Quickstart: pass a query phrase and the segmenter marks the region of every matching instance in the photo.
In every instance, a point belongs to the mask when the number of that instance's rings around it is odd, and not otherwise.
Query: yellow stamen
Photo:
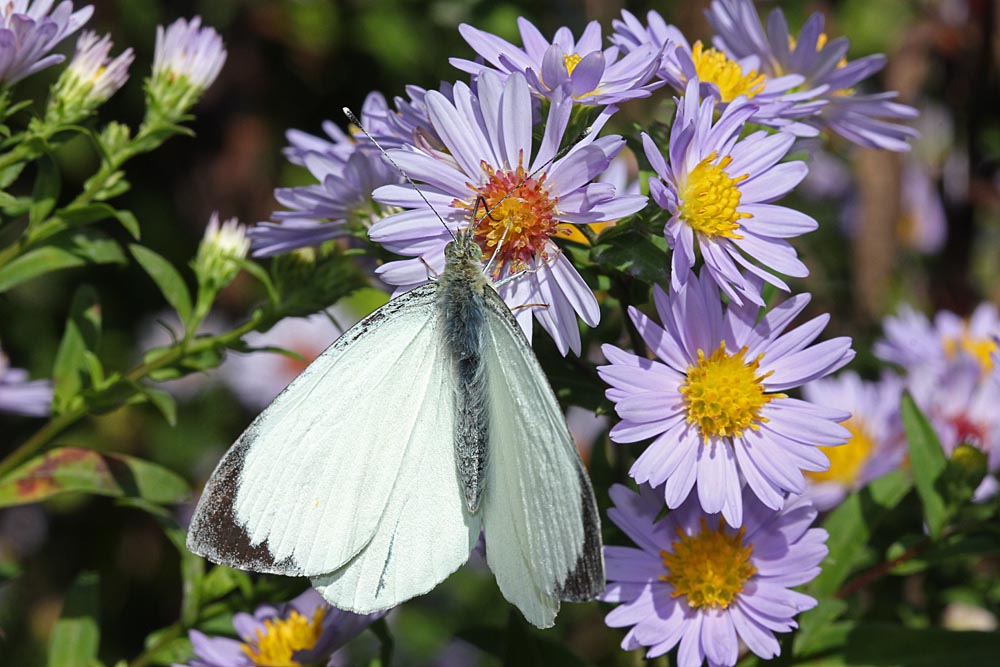
[[[578,64],[581,62],[582,58],[579,54],[575,53],[564,55],[564,63],[566,67],[568,75],[571,75]]]
[[[806,471],[806,475],[815,482],[834,482],[847,486],[851,485],[856,482],[865,464],[869,459],[875,447],[875,441],[867,431],[863,422],[853,417],[843,424],[851,434],[850,440],[845,445],[829,447],[821,446],[820,449],[830,458],[830,469],[820,472]]]
[[[947,338],[943,341],[944,349],[947,356],[952,359],[962,352],[974,359],[984,374],[993,370],[993,355],[997,352],[998,348],[996,341],[991,337],[973,337],[966,322],[963,332],[959,336]]]
[[[741,66],[736,62],[731,60],[723,53],[713,48],[705,49],[699,40],[692,48],[692,57],[699,81],[713,83],[718,87],[722,102],[727,103],[742,95],[752,99],[763,90],[766,82],[766,77],[755,69],[745,75]]]
[[[760,414],[762,407],[775,398],[784,398],[785,394],[764,394],[763,380],[771,373],[757,376],[763,353],[748,363],[744,358],[746,347],[731,355],[726,352],[725,343],[721,343],[718,349],[707,358],[702,350],[698,350],[699,362],[687,368],[687,377],[679,389],[687,406],[687,422],[700,428],[703,438],[740,436],[746,429],[759,430],[759,424],[768,420]]]
[[[714,151],[693,169],[688,176],[680,194],[681,203],[680,216],[696,231],[709,236],[738,239],[743,237],[735,232],[740,228],[739,220],[751,217],[750,214],[737,211],[742,195],[738,185],[750,176],[746,174],[733,178],[723,170],[733,161],[731,157],[727,156],[715,162],[718,156]]]
[[[728,532],[721,516],[716,530],[709,529],[705,519],[701,518],[701,531],[694,535],[687,536],[681,528],[676,529],[680,538],[672,543],[673,552],[661,550],[660,555],[668,573],[659,577],[673,586],[672,597],[686,596],[689,607],[696,608],[704,607],[727,608],[742,590],[745,583],[757,570],[750,562],[752,545],[743,546],[744,526],[734,533]]]
[[[256,639],[242,645],[243,652],[257,665],[264,667],[299,667],[300,663],[294,660],[292,656],[298,651],[314,648],[322,633],[322,622],[326,612],[325,608],[319,607],[314,613],[311,621],[297,611],[292,611],[286,618],[273,618],[264,620],[265,630],[256,630]]]

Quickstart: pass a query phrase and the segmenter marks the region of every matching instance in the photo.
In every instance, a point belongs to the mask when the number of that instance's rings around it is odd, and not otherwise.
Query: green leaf
[[[633,218],[601,231],[591,251],[591,260],[607,268],[622,272],[649,284],[665,282],[670,261],[669,254],[658,244],[659,236],[655,237],[645,228],[646,224]]]
[[[83,377],[88,368],[85,356],[87,352],[95,350],[99,344],[101,329],[101,310],[96,291],[88,285],[84,285],[77,289],[72,300],[64,334],[58,349],[53,369],[54,389],[53,409],[58,415],[68,409],[70,400],[78,394],[84,386]]]
[[[249,598],[252,591],[252,581],[246,572],[223,566],[214,566],[201,581],[200,599],[204,602],[211,602],[219,599],[227,595],[234,590],[238,589]]]
[[[134,239],[138,240],[141,235],[140,226],[137,219],[131,212],[123,210],[117,210],[105,203],[93,203],[85,205],[62,209],[56,212],[57,216],[72,226],[81,226],[107,219],[114,218],[125,228]]]
[[[152,503],[169,504],[184,502],[190,497],[190,489],[186,481],[175,473],[154,463],[126,455],[101,453],[77,447],[65,447],[52,450],[27,462],[0,480],[0,507],[39,502],[63,493],[76,492],[115,497],[137,497]]]
[[[509,616],[505,639],[503,662],[504,667],[584,667],[588,664],[572,653],[561,643],[537,636],[532,631],[519,612],[512,609]]]
[[[794,654],[798,657],[803,657],[820,652],[829,651],[832,647],[843,645],[844,624],[833,623],[847,610],[848,605],[845,601],[834,598],[820,598],[816,607],[803,613],[796,619],[800,628],[795,636],[794,645]]]
[[[806,588],[806,593],[818,598],[828,598],[833,596],[850,575],[863,561],[865,552],[860,546],[868,544],[869,539],[881,523],[906,495],[912,486],[911,480],[901,471],[894,472],[875,480],[864,488],[850,495],[827,518],[823,524],[830,536],[827,542],[829,553],[822,565],[822,572]]]
[[[58,166],[50,155],[43,155],[37,160],[38,170],[32,195],[33,202],[29,212],[29,224],[33,225],[45,220],[55,208],[61,187],[61,177]]]
[[[99,627],[98,623],[99,605],[98,577],[96,573],[84,573],[79,576],[65,596],[61,617],[54,628],[50,638],[47,663],[48,667],[89,667],[97,657],[99,645]]]
[[[940,535],[947,519],[947,503],[939,491],[938,482],[947,465],[947,460],[939,440],[926,417],[917,406],[908,392],[904,392],[901,404],[901,415],[908,443],[911,466],[917,490],[923,506],[924,515],[930,535],[935,538]]]
[[[170,262],[152,250],[136,244],[131,244],[129,249],[137,261],[154,281],[167,301],[177,312],[181,320],[186,323],[190,319],[192,312],[192,305],[190,292],[183,278]]]
[[[126,259],[119,244],[98,231],[89,229],[56,235],[50,239],[49,244],[29,251],[0,268],[0,293],[41,275],[58,270],[83,266],[89,264],[126,264]]]
[[[176,426],[177,422],[177,411],[176,402],[173,397],[167,392],[142,385],[140,385],[142,394],[157,408],[171,427]]]
[[[1000,653],[1000,632],[990,632],[952,631],[934,628],[911,628],[885,623],[860,624],[850,633],[846,642],[845,656],[851,665],[907,667],[980,667],[995,663]]]

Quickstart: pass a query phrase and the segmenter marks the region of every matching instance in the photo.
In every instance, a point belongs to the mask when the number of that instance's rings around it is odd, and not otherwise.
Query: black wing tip
[[[555,597],[563,601],[583,602],[592,600],[605,591],[606,585],[600,519],[589,477],[581,464],[578,471],[581,487],[581,505],[584,536],[583,546],[574,568],[569,572],[565,580],[556,587]]]

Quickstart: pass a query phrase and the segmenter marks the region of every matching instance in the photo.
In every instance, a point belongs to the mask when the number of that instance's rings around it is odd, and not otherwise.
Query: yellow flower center
[[[750,214],[737,211],[741,198],[741,192],[737,185],[749,177],[748,173],[732,179],[724,170],[733,160],[729,155],[716,162],[717,154],[713,152],[696,166],[688,175],[681,193],[680,216],[697,232],[713,237],[742,238],[736,231],[740,227],[739,220],[751,217]]]
[[[659,577],[673,586],[672,597],[686,596],[689,607],[698,608],[706,606],[726,609],[742,590],[745,583],[757,570],[750,562],[752,545],[743,546],[744,526],[734,533],[727,531],[724,521],[720,516],[717,530],[710,530],[705,519],[701,518],[701,531],[695,535],[687,536],[681,528],[676,529],[680,538],[672,543],[673,552],[661,550],[660,555],[668,573]]]
[[[746,347],[731,355],[726,352],[725,343],[721,343],[718,349],[707,358],[702,350],[698,351],[699,361],[687,369],[687,377],[679,389],[687,405],[687,422],[700,428],[703,438],[740,436],[747,428],[757,430],[760,423],[768,421],[760,413],[761,409],[774,398],[782,398],[784,394],[765,394],[762,382],[770,373],[758,376],[759,367],[763,354],[748,363],[744,358]]]
[[[264,667],[297,667],[301,664],[291,658],[296,651],[311,649],[315,646],[322,632],[322,622],[326,612],[325,608],[319,607],[314,613],[311,621],[297,611],[293,611],[285,618],[273,618],[264,620],[265,630],[256,630],[256,639],[242,645],[243,652],[257,665]]]
[[[514,274],[528,267],[532,259],[548,260],[548,240],[560,232],[559,224],[555,217],[558,198],[550,195],[545,182],[547,175],[529,176],[522,164],[523,158],[521,154],[516,170],[497,170],[484,161],[480,164],[486,176],[486,182],[478,187],[468,183],[475,195],[467,201],[455,200],[451,205],[474,212],[477,199],[481,197],[485,204],[480,204],[475,222],[475,239],[482,249],[484,260],[488,260],[497,252],[493,274],[495,278],[506,270]]]
[[[568,74],[571,75],[578,64],[581,62],[582,58],[579,54],[575,53],[564,55],[564,61]]]
[[[765,85],[766,77],[755,69],[745,75],[740,64],[730,59],[723,53],[713,48],[705,49],[699,40],[692,47],[692,58],[699,81],[714,84],[718,87],[722,102],[727,103],[742,95],[751,99],[761,92]]]
[[[966,354],[974,359],[984,374],[993,370],[993,356],[998,350],[997,342],[991,337],[978,338],[971,336],[967,326],[964,332],[959,337],[946,338],[943,342],[945,352],[948,357],[953,359],[960,353]]]
[[[821,446],[820,449],[830,458],[830,469],[821,472],[805,471],[806,475],[815,482],[833,482],[848,486],[856,481],[864,465],[870,457],[875,447],[875,441],[870,435],[861,421],[853,417],[843,424],[852,435],[845,445],[829,447]]]

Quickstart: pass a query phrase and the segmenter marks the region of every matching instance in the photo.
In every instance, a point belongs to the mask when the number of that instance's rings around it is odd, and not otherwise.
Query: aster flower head
[[[9,86],[32,74],[64,60],[64,55],[50,53],[60,42],[83,26],[93,13],[93,6],[87,5],[76,11],[68,0],[60,3],[53,9],[54,0],[6,0],[0,7],[0,86]]]
[[[846,372],[838,376],[813,381],[803,387],[803,399],[815,404],[850,412],[851,416],[843,425],[851,434],[850,440],[843,446],[821,448],[830,460],[829,470],[805,472],[807,487],[805,494],[820,511],[828,510],[841,502],[847,494],[863,487],[873,480],[899,468],[905,457],[906,451],[899,411],[902,383],[898,377],[888,374],[876,382],[863,380],[856,373]]]
[[[712,667],[730,667],[737,662],[740,641],[756,655],[767,660],[781,653],[776,634],[797,628],[794,616],[817,605],[815,599],[790,589],[813,580],[820,571],[819,565],[827,553],[827,531],[810,527],[817,512],[804,498],[791,499],[778,513],[764,505],[748,491],[743,492],[746,514],[742,527],[731,528],[716,514],[707,513],[691,498],[660,520],[656,520],[663,508],[663,490],[641,485],[638,494],[618,483],[609,490],[614,505],[607,514],[638,547],[604,546],[608,586],[601,600],[619,604],[604,620],[611,627],[630,627],[621,645],[626,651],[646,647],[648,659],[660,656],[679,645],[677,667],[698,667],[706,662]]]
[[[189,631],[196,657],[182,667],[255,667],[260,666],[324,664],[334,652],[346,644],[387,612],[363,615],[336,609],[327,604],[316,590],[310,589],[289,602],[276,605],[261,605],[253,614],[239,613],[233,617],[233,626],[240,638],[210,637],[196,630]]]
[[[567,27],[561,27],[549,42],[537,28],[523,17],[518,17],[518,24],[524,47],[519,47],[499,37],[463,23],[458,29],[469,45],[490,65],[458,58],[450,58],[451,65],[475,75],[485,71],[498,71],[505,75],[517,72],[525,76],[533,92],[540,97],[555,99],[567,94],[577,103],[585,105],[609,105],[636,98],[648,97],[662,83],[650,81],[657,71],[660,52],[650,44],[631,51],[620,59],[618,47],[602,48],[602,31],[598,22],[590,21],[578,41]]]
[[[26,370],[11,367],[7,357],[0,348],[0,413],[5,413],[41,417],[50,415],[53,395],[53,390],[51,382],[47,380],[30,381]]]
[[[660,14],[652,9],[647,15],[648,25],[644,24],[630,12],[622,10],[622,18],[613,21],[614,33],[610,40],[627,53],[652,46],[662,53],[658,71],[658,76],[682,93],[686,90],[690,81],[698,79],[702,96],[715,98],[720,109],[737,99],[744,98],[752,100],[755,106],[751,119],[755,123],[767,125],[798,136],[815,136],[819,131],[800,120],[817,114],[825,102],[815,100],[818,91],[802,87],[804,78],[799,75],[769,76],[761,71],[759,60],[755,56],[732,60],[724,53],[712,48],[707,48],[699,41],[692,45],[676,27],[666,23]]]
[[[107,100],[122,87],[128,78],[128,70],[135,57],[130,47],[113,59],[109,56],[113,45],[108,34],[101,38],[94,32],[85,31],[78,40],[74,57],[55,85],[49,105],[48,114],[62,119],[66,122],[74,122]]]
[[[155,111],[175,119],[183,115],[216,79],[226,61],[227,53],[220,36],[212,27],[202,27],[200,17],[196,16],[189,21],[181,18],[166,27],[158,26],[157,32],[152,76],[147,85],[150,105]]]
[[[741,98],[730,103],[715,121],[716,99],[700,97],[698,79],[688,81],[686,93],[679,101],[666,156],[645,132],[642,140],[647,158],[657,174],[649,182],[652,200],[672,215],[663,231],[672,253],[671,285],[676,290],[688,280],[696,258],[696,241],[710,278],[733,300],[740,303],[745,299],[762,305],[761,297],[742,275],[741,268],[788,292],[790,287],[773,272],[803,278],[809,272],[786,239],[814,230],[818,223],[803,213],[771,203],[794,188],[805,176],[808,169],[804,161],[779,162],[789,152],[795,137],[784,133],[754,132],[741,139],[742,128],[754,113],[754,105]]]
[[[904,304],[895,315],[887,317],[883,322],[884,338],[875,342],[874,355],[885,361],[899,365],[909,373],[925,368],[935,369],[940,372],[948,368],[950,363],[974,362],[984,375],[994,371],[1000,333],[1000,313],[994,304],[986,302],[979,304],[969,318],[963,318],[953,312],[945,310],[939,311],[932,322],[923,314]]]
[[[944,371],[926,366],[912,370],[907,379],[907,385],[917,405],[927,416],[946,454],[950,456],[961,445],[971,445],[986,455],[988,472],[994,473],[1000,470],[1000,411],[996,410],[1000,402],[1000,371],[994,370],[984,378],[978,363],[966,358],[949,363]],[[995,477],[987,476],[976,491],[972,500],[983,501],[995,495],[1000,487]]]
[[[533,104],[525,76],[517,72],[505,78],[487,70],[478,77],[476,93],[463,83],[454,85],[454,102],[437,92],[429,91],[425,97],[431,124],[448,150],[448,159],[412,148],[390,151],[390,155],[414,180],[426,184],[419,187],[433,211],[410,184],[384,186],[373,193],[376,202],[407,209],[374,223],[368,236],[391,251],[413,258],[386,263],[376,271],[382,280],[404,291],[424,283],[444,271],[444,250],[453,230],[467,227],[476,212],[476,240],[483,249],[484,263],[497,255],[491,266],[494,281],[517,277],[498,286],[498,293],[513,310],[524,332],[530,337],[533,313],[563,354],[582,349],[576,315],[593,327],[599,319],[599,308],[594,294],[554,241],[565,225],[586,224],[618,219],[642,209],[647,199],[639,195],[619,195],[611,184],[592,182],[621,150],[625,141],[619,136],[596,137],[609,112],[602,114],[588,135],[560,157],[557,152],[570,117],[572,101],[568,96],[551,102],[541,142],[533,145]]]
[[[640,484],[662,485],[668,507],[676,508],[690,495],[696,484],[699,502],[706,513],[721,513],[731,526],[739,526],[743,519],[742,480],[767,507],[780,510],[788,493],[801,493],[806,489],[802,471],[825,471],[830,463],[820,447],[840,446],[849,440],[850,432],[838,423],[847,419],[850,413],[789,397],[785,391],[823,377],[846,365],[854,356],[849,338],[843,337],[812,344],[830,319],[823,314],[788,332],[784,331],[810,300],[809,295],[796,295],[758,317],[760,309],[751,303],[723,305],[714,283],[704,275],[693,277],[670,295],[655,286],[654,301],[662,326],[631,306],[629,316],[656,360],[650,360],[605,344],[602,349],[609,364],[596,369],[609,388],[606,393],[621,420],[608,434],[613,442],[628,443],[654,438],[628,472]]]
[[[800,75],[803,80],[801,86],[815,91],[819,100],[825,102],[816,117],[805,121],[819,128],[827,128],[858,145],[895,151],[909,151],[909,140],[917,135],[916,130],[900,123],[918,116],[916,109],[894,101],[898,93],[859,94],[857,87],[884,67],[886,60],[884,55],[872,55],[849,62],[846,57],[850,41],[843,37],[830,40],[824,31],[824,16],[817,12],[809,18],[797,36],[792,36],[781,8],[772,9],[764,26],[751,0],[713,0],[706,16],[717,34],[714,43],[733,59],[756,58],[766,76]]]
[[[246,236],[246,229],[235,217],[220,223],[218,213],[213,213],[207,226],[194,261],[194,269],[201,282],[218,290],[232,282],[240,270],[240,262],[246,257],[251,243]]]

